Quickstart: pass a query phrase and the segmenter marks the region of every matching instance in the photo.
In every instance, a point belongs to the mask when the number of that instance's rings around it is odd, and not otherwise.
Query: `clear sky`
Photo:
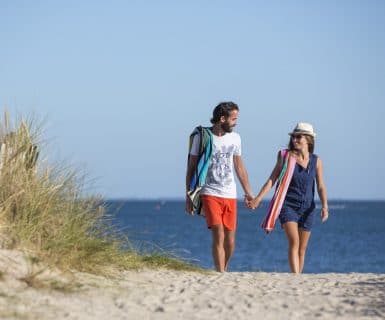
[[[288,144],[288,132],[300,121],[312,122],[318,135],[315,150],[324,162],[325,178],[330,199],[385,199],[385,17],[385,1],[160,1],[35,1],[1,0],[0,5],[0,107],[26,115],[36,112],[41,118],[47,117],[46,132],[51,156],[84,168],[95,181],[95,190],[108,198],[183,198],[188,136],[196,124],[208,125],[212,110],[219,101],[232,100],[240,105],[240,115],[236,131],[241,134],[244,160],[255,192],[260,188],[270,173],[278,150]]]

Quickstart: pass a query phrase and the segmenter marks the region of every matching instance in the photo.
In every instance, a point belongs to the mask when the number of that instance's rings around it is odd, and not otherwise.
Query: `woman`
[[[322,161],[317,155],[313,154],[314,148],[314,139],[316,135],[311,124],[305,123],[298,123],[293,131],[289,135],[291,136],[288,148],[288,157],[292,157],[294,167],[292,173],[279,215],[279,219],[288,240],[288,258],[291,272],[296,273],[301,273],[303,269],[306,249],[310,236],[314,218],[314,213],[315,205],[314,200],[315,180],[317,183],[317,189],[322,206],[321,213],[322,222],[326,221],[328,217],[328,205],[326,188],[323,179]],[[248,202],[248,206],[253,209],[257,208],[265,195],[272,187],[281,173],[285,160],[283,156],[285,151],[279,153],[277,162],[269,178],[263,186],[258,195],[252,200]]]

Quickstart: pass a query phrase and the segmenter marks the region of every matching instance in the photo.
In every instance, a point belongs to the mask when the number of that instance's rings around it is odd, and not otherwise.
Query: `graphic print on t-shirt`
[[[219,150],[214,147],[212,156],[211,169],[213,170],[209,170],[207,175],[206,182],[210,185],[214,185],[227,186],[231,184],[233,179],[232,174],[232,158],[235,146],[234,145],[226,146],[223,145]]]

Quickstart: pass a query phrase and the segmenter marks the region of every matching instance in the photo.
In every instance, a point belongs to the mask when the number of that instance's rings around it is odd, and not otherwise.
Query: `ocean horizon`
[[[309,273],[342,272],[385,273],[385,254],[381,244],[385,238],[385,200],[329,200],[330,217],[324,225],[317,216],[308,247],[304,272]],[[111,199],[106,201],[113,225],[127,238],[132,246],[140,252],[145,253],[161,252],[187,261],[203,268],[214,269],[211,254],[211,232],[207,228],[204,217],[198,216],[189,216],[184,210],[184,200],[178,199],[129,199]],[[244,208],[241,199],[238,204],[238,223],[236,235],[236,249],[230,262],[229,271],[249,271],[290,272],[287,260],[287,243],[285,235],[278,221],[273,232],[267,235],[259,226],[267,210],[268,201],[264,201],[258,209],[254,211]],[[316,202],[317,206],[316,211],[320,209],[320,203]]]

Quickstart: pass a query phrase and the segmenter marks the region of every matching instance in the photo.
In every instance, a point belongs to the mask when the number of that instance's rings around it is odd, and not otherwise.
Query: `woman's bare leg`
[[[299,251],[299,242],[300,244],[299,235],[298,224],[295,222],[287,222],[283,224],[283,227],[288,240],[288,259],[290,268],[292,273],[298,273],[300,272]]]
[[[306,231],[300,228],[299,231],[299,272],[301,273],[303,269],[304,265],[306,251],[308,243],[311,233],[310,231]]]

